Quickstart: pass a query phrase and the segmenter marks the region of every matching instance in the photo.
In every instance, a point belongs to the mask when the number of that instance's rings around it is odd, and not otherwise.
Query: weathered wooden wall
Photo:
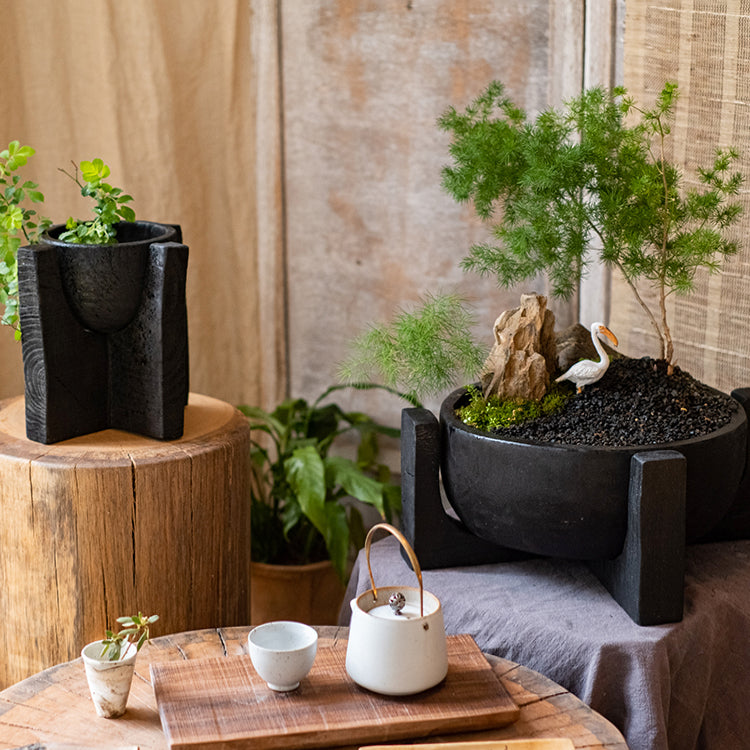
[[[584,3],[536,0],[519,3],[437,0],[354,0],[307,3],[287,0],[281,4],[282,71],[284,124],[288,323],[291,392],[313,396],[335,379],[337,363],[345,354],[349,339],[372,322],[389,318],[397,307],[414,303],[423,292],[456,289],[472,300],[490,347],[492,323],[502,310],[518,305],[519,290],[498,290],[493,281],[463,274],[457,265],[472,243],[488,236],[469,208],[456,205],[440,188],[440,169],[448,160],[449,135],[437,131],[436,118],[450,105],[464,107],[493,79],[503,80],[509,93],[531,113],[580,90],[583,65]],[[356,394],[356,402],[396,422],[401,405],[388,396]],[[573,320],[572,305],[553,304],[562,325]]]

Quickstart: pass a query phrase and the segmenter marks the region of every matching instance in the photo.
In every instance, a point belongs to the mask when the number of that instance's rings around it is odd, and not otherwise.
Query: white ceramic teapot
[[[370,529],[365,542],[365,551],[372,588],[351,601],[352,616],[346,658],[346,670],[350,677],[359,685],[375,692],[388,695],[407,695],[417,693],[437,685],[446,676],[448,667],[446,641],[442,608],[439,599],[429,592],[424,591],[421,570],[415,554],[405,537],[395,527],[381,522]],[[373,535],[380,528],[394,535],[405,549],[418,580],[419,588],[399,586],[375,587],[370,560],[370,549]]]

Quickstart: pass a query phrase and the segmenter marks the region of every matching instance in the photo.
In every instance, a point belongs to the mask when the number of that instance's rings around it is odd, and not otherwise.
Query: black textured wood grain
[[[81,434],[97,431],[107,427],[107,342],[104,336],[84,329],[75,318],[63,294],[55,248],[48,244],[20,248],[18,254],[19,304],[23,349],[27,435],[31,440],[48,444]]]
[[[107,428],[116,428],[160,439],[178,439],[182,434],[189,384],[187,312],[185,294],[188,248],[182,244],[180,227],[139,222],[122,226],[123,242],[115,246],[77,246],[57,241],[54,229],[43,244],[21,248],[18,253],[20,314],[24,362],[27,438],[47,444]],[[92,277],[85,276],[90,266]]]
[[[687,461],[681,453],[671,450],[636,453],[631,460],[627,531],[622,553],[613,560],[588,561],[588,565],[619,604],[637,624],[647,626],[681,621],[683,616],[684,596],[686,490]]]

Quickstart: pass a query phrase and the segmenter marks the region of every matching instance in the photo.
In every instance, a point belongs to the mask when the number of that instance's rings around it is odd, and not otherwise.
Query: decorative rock
[[[554,315],[547,307],[546,297],[535,294],[521,295],[521,307],[503,312],[496,321],[494,327],[495,344],[486,361],[480,377],[485,396],[495,394],[504,399],[513,398],[539,400],[545,395],[550,379],[556,368],[556,345],[554,331]]]

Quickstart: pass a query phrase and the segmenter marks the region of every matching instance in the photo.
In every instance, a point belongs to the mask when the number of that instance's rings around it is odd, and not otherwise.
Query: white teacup
[[[254,667],[261,678],[267,682],[269,688],[276,691],[287,691],[296,689],[312,667],[316,655],[318,636],[313,628],[305,624],[292,621],[273,621],[256,627],[248,634],[248,649]]]

